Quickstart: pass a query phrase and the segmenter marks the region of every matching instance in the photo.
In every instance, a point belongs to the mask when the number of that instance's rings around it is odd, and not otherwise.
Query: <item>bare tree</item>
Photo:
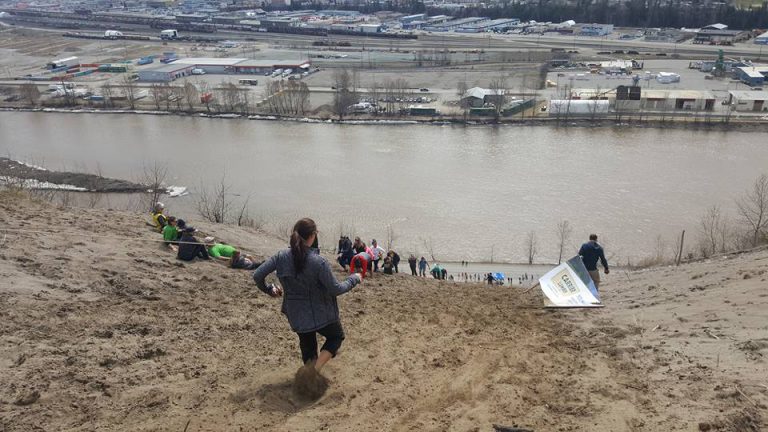
[[[40,98],[40,92],[36,84],[29,82],[31,83],[25,83],[20,85],[19,92],[20,96],[25,102],[31,106],[36,106]]]
[[[374,79],[369,88],[369,92],[368,93],[372,104],[374,104],[377,108],[376,112],[378,113],[378,109],[379,101],[381,98],[381,84]]]
[[[141,176],[138,181],[141,184],[145,185],[147,187],[147,191],[144,195],[142,207],[150,212],[154,210],[154,206],[158,202],[160,197],[165,191],[164,184],[168,174],[167,165],[155,162],[151,165],[144,164]]]
[[[63,99],[65,106],[72,106],[76,105],[76,97],[74,88],[74,84],[66,82],[63,78],[60,81],[60,85],[63,92]]]
[[[165,93],[162,85],[158,84],[152,84],[150,87],[150,95],[155,105],[155,106],[158,111],[161,109],[161,104],[164,99]]]
[[[569,240],[573,230],[570,224],[567,220],[563,220],[557,224],[557,234],[559,250],[558,265],[562,262],[563,253],[566,246]]]
[[[434,246],[433,242],[431,238],[427,239],[422,239],[423,246],[429,255],[431,259],[432,262],[437,261],[434,250]]]
[[[527,233],[526,242],[526,246],[528,257],[528,263],[533,264],[535,257],[538,252],[538,242],[537,237],[535,231],[531,231]]]
[[[211,112],[210,106],[213,98],[213,94],[209,85],[206,81],[199,84],[201,98],[201,102],[205,105],[206,111]]]
[[[183,94],[187,107],[190,112],[194,110],[194,106],[198,99],[199,94],[197,89],[195,85],[189,81],[185,81],[182,90]]]
[[[506,79],[503,75],[491,80],[489,87],[493,101],[494,111],[494,117],[496,121],[498,121],[502,113],[507,102],[507,94],[508,92],[506,83]]]
[[[384,81],[384,99],[385,105],[384,110],[387,115],[393,115],[395,107],[396,95],[396,85],[394,80],[388,79]]]
[[[114,103],[113,99],[115,95],[114,87],[110,84],[105,84],[101,86],[101,92],[103,99],[103,103],[104,107],[112,107]]]
[[[598,85],[595,90],[595,94],[591,99],[588,106],[589,116],[590,114],[590,120],[595,120],[599,111],[600,103],[601,98],[603,97],[601,87]]]
[[[309,107],[309,102],[310,92],[308,87],[305,82],[289,81],[286,84],[279,81],[272,81],[267,83],[265,90],[265,101],[269,112],[274,114],[283,115],[303,115]]]
[[[395,81],[396,94],[396,98],[399,112],[402,113],[408,104],[407,100],[412,92],[409,82],[403,78],[397,78]]]
[[[291,218],[283,218],[276,222],[274,229],[274,233],[279,239],[286,240],[290,238],[292,233],[293,227],[293,223]]]
[[[339,236],[352,236],[356,232],[356,228],[354,223],[348,221],[343,218],[339,220],[338,230]]]
[[[724,222],[720,207],[717,205],[712,205],[701,218],[699,228],[701,237],[702,255],[709,256],[717,253],[720,248],[721,237],[720,233],[725,230]]]
[[[656,264],[660,264],[664,262],[666,255],[667,245],[665,241],[661,235],[657,235],[655,242],[655,254],[654,259]]]
[[[122,92],[130,106],[130,109],[135,109],[137,98],[137,87],[136,82],[129,76],[131,75],[125,74],[122,79]]]
[[[222,82],[217,90],[221,97],[220,97],[225,111],[234,113],[239,111],[244,113],[248,111],[248,101],[246,96],[246,92],[233,83],[227,82]]]
[[[457,85],[456,94],[459,99],[462,99],[465,95],[468,89],[468,85],[465,79],[463,79],[459,81],[458,80]]]
[[[103,177],[101,169],[98,164],[93,176],[88,177],[88,182],[87,203],[89,208],[95,208],[101,201],[103,197],[103,192],[98,191],[99,183]]]
[[[743,197],[737,201],[737,206],[739,215],[743,223],[747,228],[751,241],[753,247],[758,245],[765,240],[766,233],[765,232],[768,228],[768,175],[763,174],[755,180],[751,190],[747,191]]]
[[[169,82],[165,82],[160,85],[162,93],[166,111],[171,111],[171,104],[175,101],[175,97],[173,89]]]
[[[466,80],[462,79],[457,84],[457,89],[456,94],[458,98],[460,108],[462,109],[462,113],[465,121],[466,121],[468,114],[469,110],[469,106],[467,102],[465,102],[465,96],[468,90],[468,85]]]
[[[335,70],[333,76],[334,87],[335,87],[332,104],[334,113],[342,120],[350,105],[358,102],[358,96],[356,92],[355,75],[351,73],[348,69]]]
[[[209,187],[201,183],[197,198],[196,205],[199,215],[208,221],[214,223],[224,223],[228,220],[233,204],[231,198],[231,185],[226,182],[226,174],[224,174],[216,184]]]
[[[394,242],[397,238],[397,234],[392,223],[388,223],[386,229],[386,245],[387,251],[392,250]]]
[[[246,198],[241,204],[236,218],[236,222],[238,226],[244,226],[259,230],[263,228],[266,222],[264,218],[260,216],[255,218],[251,216],[250,211],[249,205],[252,194],[249,194]]]

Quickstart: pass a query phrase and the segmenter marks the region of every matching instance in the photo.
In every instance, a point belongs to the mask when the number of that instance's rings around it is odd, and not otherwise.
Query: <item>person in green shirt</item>
[[[167,223],[162,230],[162,234],[166,245],[175,251],[176,246],[175,245],[178,239],[178,232],[176,218],[173,216],[169,216],[167,219]]]
[[[232,246],[226,244],[220,243],[214,243],[215,238],[211,237],[206,237],[204,241],[208,248],[209,255],[212,257],[220,260],[229,262],[237,249]]]

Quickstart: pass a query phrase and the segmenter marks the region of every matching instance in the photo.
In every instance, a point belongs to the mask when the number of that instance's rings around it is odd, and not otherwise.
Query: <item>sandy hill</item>
[[[306,402],[292,394],[291,381],[300,361],[297,342],[275,300],[255,290],[249,272],[232,270],[210,261],[183,265],[157,243],[158,235],[147,230],[144,215],[99,210],[61,209],[6,192],[0,200],[0,431],[153,430],[365,431],[369,430],[458,431],[491,431],[493,423],[542,431],[765,431],[768,399],[768,252],[734,255],[707,262],[636,272],[613,271],[603,288],[605,309],[554,311],[542,310],[540,295],[513,288],[431,281],[403,275],[373,277],[339,300],[347,338],[341,354],[324,370],[332,385],[320,401]],[[201,228],[257,254],[267,256],[285,244],[262,233],[196,223]]]

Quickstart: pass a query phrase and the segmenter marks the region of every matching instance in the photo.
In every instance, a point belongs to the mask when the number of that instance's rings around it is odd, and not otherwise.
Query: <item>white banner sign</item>
[[[602,307],[597,290],[580,257],[576,256],[548,272],[538,280],[542,291],[545,295],[545,306],[570,308],[579,307]]]

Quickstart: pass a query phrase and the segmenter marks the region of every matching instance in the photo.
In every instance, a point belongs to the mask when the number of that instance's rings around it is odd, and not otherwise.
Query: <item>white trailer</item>
[[[610,104],[609,100],[551,100],[549,104],[549,116],[566,115],[586,115],[605,114],[609,112]]]
[[[166,40],[177,39],[178,37],[178,31],[174,29],[168,29],[160,31],[160,35],[161,39]]]
[[[656,77],[656,81],[663,84],[667,84],[680,82],[680,75],[675,73],[669,72],[659,72]]]
[[[104,34],[104,38],[106,39],[110,39],[114,40],[123,37],[123,36],[122,32],[114,30],[106,30]]]
[[[56,60],[55,60],[47,64],[47,69],[56,69],[64,67],[70,68],[74,67],[79,66],[79,57],[68,57]]]

